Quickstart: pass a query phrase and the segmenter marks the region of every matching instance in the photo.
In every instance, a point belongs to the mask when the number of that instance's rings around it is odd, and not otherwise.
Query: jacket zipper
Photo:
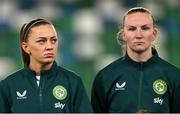
[[[141,103],[142,91],[142,87],[143,73],[143,62],[141,62],[140,65],[140,74],[139,83],[139,87],[138,100],[138,109],[142,108],[141,107]]]
[[[42,110],[42,88],[43,87],[39,86],[39,97],[40,109],[40,113]]]
[[[44,81],[42,76],[41,75],[39,86],[39,104],[40,108],[39,106],[40,112],[43,112],[43,92],[42,94],[43,86],[43,81]]]

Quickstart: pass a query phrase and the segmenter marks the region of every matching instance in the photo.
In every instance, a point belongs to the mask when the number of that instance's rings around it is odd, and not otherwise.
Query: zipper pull
[[[39,96],[42,96],[42,89],[40,85],[39,88]]]

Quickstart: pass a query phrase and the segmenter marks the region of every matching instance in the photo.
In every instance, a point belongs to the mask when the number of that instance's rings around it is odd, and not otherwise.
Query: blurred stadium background
[[[130,8],[137,6],[143,6],[148,8],[152,11],[155,16],[157,20],[159,31],[158,38],[156,42],[157,48],[161,57],[167,60],[178,67],[180,67],[180,5],[178,0],[0,0],[0,79],[2,79],[14,72],[23,67],[21,59],[21,55],[19,47],[19,34],[20,28],[22,24],[32,19],[37,18],[45,18],[52,21],[57,29],[60,40],[59,55],[57,59],[57,62],[64,67],[74,71],[81,76],[84,83],[89,96],[91,92],[91,87],[95,76],[98,71],[108,64],[121,56],[122,56],[121,48],[118,44],[116,40],[116,34],[121,26],[122,18],[123,14]]]

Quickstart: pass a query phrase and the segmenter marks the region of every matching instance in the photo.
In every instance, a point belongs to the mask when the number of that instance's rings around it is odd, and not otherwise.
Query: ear
[[[21,45],[22,49],[28,54],[30,54],[30,53],[27,42],[22,42]]]
[[[158,32],[157,28],[154,28],[153,34],[153,38],[152,41],[154,41],[157,37]]]

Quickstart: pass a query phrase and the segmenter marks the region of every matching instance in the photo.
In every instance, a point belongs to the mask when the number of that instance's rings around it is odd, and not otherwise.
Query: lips
[[[144,44],[144,42],[135,42],[135,44],[139,45]]]
[[[45,54],[44,55],[44,56],[49,58],[54,57],[54,54],[52,53],[47,53]]]

